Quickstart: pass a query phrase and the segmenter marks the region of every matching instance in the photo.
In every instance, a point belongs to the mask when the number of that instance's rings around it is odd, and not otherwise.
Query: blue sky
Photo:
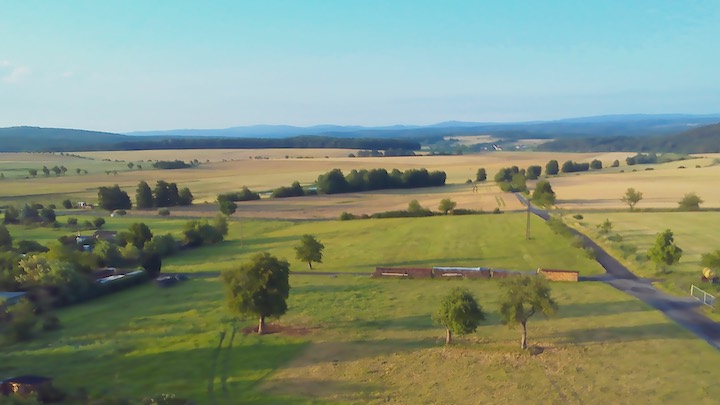
[[[121,131],[185,128],[213,128],[257,124],[311,125],[324,123],[361,125],[426,124],[449,120],[476,121],[512,121],[630,113],[720,113],[720,1],[700,1],[570,1],[348,1],[338,0],[316,1],[52,1],[0,1],[0,126],[28,125]]]

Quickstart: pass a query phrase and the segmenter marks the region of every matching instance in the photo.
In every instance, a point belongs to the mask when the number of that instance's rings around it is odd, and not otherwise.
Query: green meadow
[[[688,294],[691,284],[699,285],[701,268],[701,255],[720,249],[720,233],[716,231],[720,226],[720,212],[624,212],[586,213],[581,221],[574,220],[568,215],[565,220],[572,221],[580,228],[592,236],[596,233],[596,226],[608,219],[613,225],[613,234],[621,235],[622,241],[613,242],[599,236],[595,238],[610,250],[618,258],[624,261],[636,274],[646,277],[662,279],[661,285],[677,294]],[[645,255],[655,241],[657,234],[667,229],[673,230],[675,242],[684,251],[680,262],[670,268],[668,274],[658,273],[653,263],[646,260]],[[636,254],[624,255],[621,249],[622,244],[637,248]]]
[[[3,373],[53,375],[56,385],[68,389],[86,388],[89,392],[110,397],[141,398],[148,395],[170,392],[206,404],[414,403],[682,403],[713,403],[720,393],[716,380],[720,355],[709,346],[642,303],[600,283],[552,284],[561,311],[549,321],[538,317],[529,322],[529,337],[535,355],[519,351],[519,332],[501,324],[498,317],[499,282],[486,280],[380,280],[354,276],[292,276],[288,315],[276,320],[286,331],[261,337],[243,334],[241,329],[255,320],[233,321],[224,307],[222,285],[215,279],[195,279],[166,290],[148,285],[59,311],[64,329],[40,335],[33,341],[4,348],[0,356]],[[457,284],[471,289],[490,316],[477,333],[460,338],[453,347],[443,347],[444,332],[429,319],[441,297]],[[238,332],[231,336],[235,324]]]

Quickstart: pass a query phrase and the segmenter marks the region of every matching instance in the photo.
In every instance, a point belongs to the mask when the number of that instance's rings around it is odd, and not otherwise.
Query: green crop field
[[[553,320],[533,319],[528,323],[530,343],[541,353],[533,356],[519,351],[519,332],[500,324],[497,313],[499,292],[497,281],[403,280],[376,280],[363,277],[292,276],[289,313],[278,321],[286,331],[261,337],[239,333],[232,339],[232,321],[224,307],[221,283],[213,279],[196,279],[166,290],[148,285],[59,311],[63,330],[41,334],[36,340],[4,348],[0,356],[3,371],[16,374],[30,373],[54,376],[56,385],[68,389],[85,387],[92,393],[135,398],[167,392],[195,399],[198,404],[411,403],[504,403],[528,402],[559,403],[713,403],[720,393],[716,380],[718,352],[647,306],[601,283],[552,284],[561,310]],[[457,284],[471,289],[490,316],[474,335],[459,339],[452,348],[443,347],[443,330],[432,324],[430,317],[442,296]]]

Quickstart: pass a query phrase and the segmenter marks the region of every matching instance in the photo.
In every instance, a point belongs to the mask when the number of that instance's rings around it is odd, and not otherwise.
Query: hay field
[[[654,165],[630,166],[639,171],[633,172],[626,166],[621,166],[618,171],[609,169],[577,175],[571,174],[554,177],[548,179],[557,195],[557,207],[574,210],[593,209],[623,209],[628,207],[619,200],[630,186],[643,193],[643,199],[635,208],[676,208],[684,195],[691,192],[697,193],[705,202],[701,207],[706,208],[720,208],[720,187],[714,187],[720,177],[720,165],[708,166],[702,164],[711,164],[711,159],[702,159]],[[677,169],[681,165],[686,165],[686,169]],[[696,169],[696,163],[702,166]],[[644,170],[651,166],[653,170]]]

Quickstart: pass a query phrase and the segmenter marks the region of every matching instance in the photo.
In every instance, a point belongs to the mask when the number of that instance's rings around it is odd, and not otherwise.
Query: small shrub
[[[606,238],[610,241],[613,242],[621,242],[623,239],[621,235],[619,234],[615,234],[614,235],[610,235]]]
[[[622,243],[619,247],[620,251],[622,252],[623,258],[627,259],[629,257],[637,253],[637,247],[633,245],[623,244]]]
[[[56,315],[52,314],[48,314],[43,318],[42,325],[42,330],[45,331],[53,331],[57,330],[61,328],[61,323],[59,319]]]
[[[590,247],[587,247],[583,249],[586,257],[592,260],[594,260],[598,257],[596,257],[596,253],[594,249]]]
[[[579,220],[585,219],[584,218],[582,214],[576,214],[572,216],[574,217],[572,218]]]
[[[69,217],[68,219],[67,217],[67,224],[70,226],[77,226],[78,222],[78,219],[73,217]]]
[[[342,221],[352,220],[356,218],[355,217],[353,214],[346,212],[342,212],[339,218]]]
[[[571,245],[576,248],[582,248],[584,245],[584,241],[582,237],[575,235],[577,236],[574,236],[571,242]]]
[[[493,211],[492,213],[495,214],[502,214],[502,212],[499,207],[496,207]]]
[[[170,214],[170,210],[167,208],[160,208],[158,211],[158,215],[163,216],[169,216]]]
[[[125,216],[127,213],[127,211],[123,209],[117,209],[119,210],[115,210],[113,213],[118,216]]]

